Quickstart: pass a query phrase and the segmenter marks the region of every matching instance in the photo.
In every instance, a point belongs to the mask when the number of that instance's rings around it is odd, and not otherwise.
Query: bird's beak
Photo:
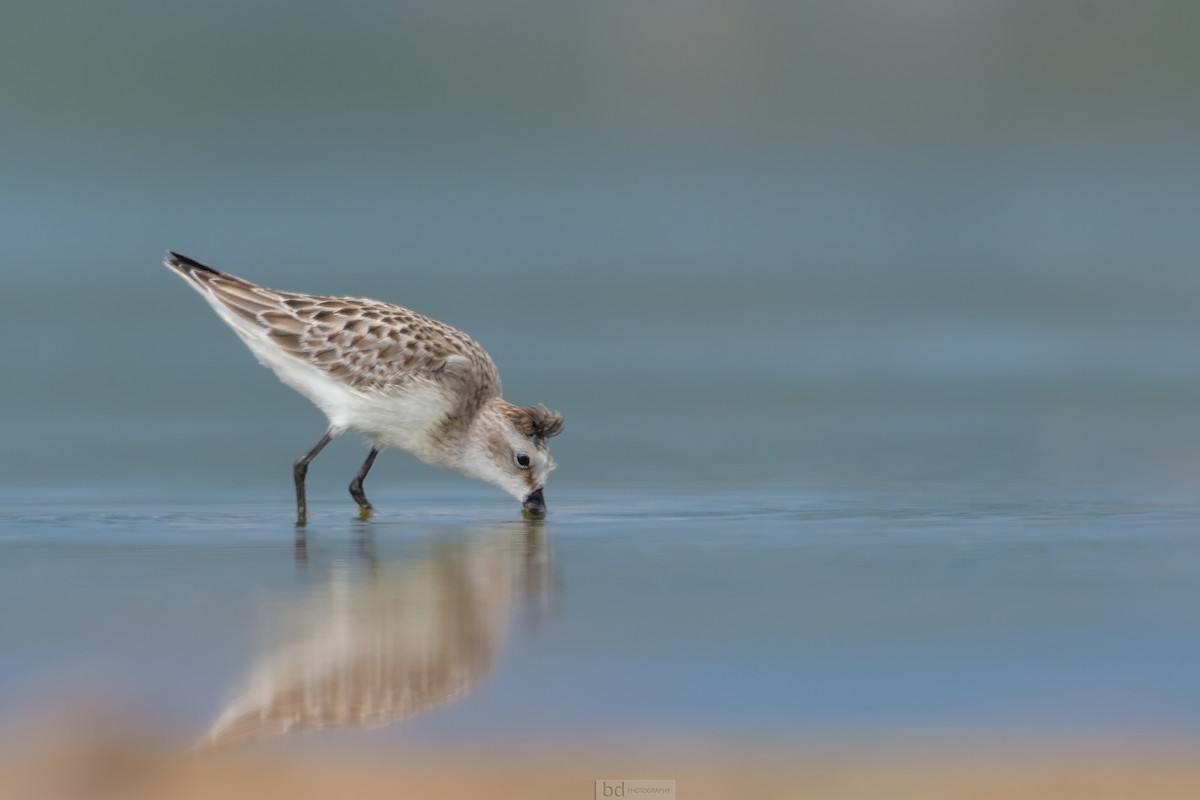
[[[539,519],[544,517],[546,513],[546,507],[543,495],[543,489],[539,488],[526,496],[523,502],[523,512],[526,516]]]

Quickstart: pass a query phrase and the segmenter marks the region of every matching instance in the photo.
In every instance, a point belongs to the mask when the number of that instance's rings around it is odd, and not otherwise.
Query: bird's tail
[[[250,330],[257,330],[262,324],[259,315],[265,312],[287,310],[281,305],[284,295],[259,286],[244,279],[220,271],[174,251],[168,251],[163,263],[186,279],[192,287],[208,300],[222,317],[237,329],[242,329],[245,323],[250,323]]]
[[[224,276],[221,272],[175,251],[168,251],[164,261],[164,265],[193,280],[197,280],[199,274],[211,277]]]

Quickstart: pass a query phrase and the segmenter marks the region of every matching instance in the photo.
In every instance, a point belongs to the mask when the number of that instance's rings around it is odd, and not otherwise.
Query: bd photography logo
[[[639,780],[618,779],[614,780],[595,780],[595,795],[596,800],[607,798],[676,798],[675,780]]]

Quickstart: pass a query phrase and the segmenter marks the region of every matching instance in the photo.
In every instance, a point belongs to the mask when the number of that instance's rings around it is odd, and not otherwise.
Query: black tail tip
[[[169,267],[179,270],[197,270],[217,275],[221,274],[219,271],[175,251],[168,250],[164,260],[164,264]]]

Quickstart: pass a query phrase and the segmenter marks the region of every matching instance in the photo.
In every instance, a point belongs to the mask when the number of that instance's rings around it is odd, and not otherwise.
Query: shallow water
[[[113,693],[129,708],[198,737],[222,715],[259,720],[221,740],[247,741],[291,731],[389,726],[377,735],[427,742],[570,736],[851,734],[915,729],[1060,732],[1200,729],[1200,645],[1193,634],[1200,619],[1200,546],[1192,535],[1196,510],[1096,498],[1084,502],[1045,497],[1010,506],[965,498],[948,503],[896,493],[799,493],[776,491],[626,493],[620,508],[595,491],[557,492],[552,517],[543,524],[516,521],[510,502],[454,491],[376,493],[381,515],[363,524],[352,518],[349,499],[318,497],[308,533],[296,540],[285,503],[226,495],[202,506],[56,501],[6,505],[0,537],[5,696],[47,697],[68,686]],[[379,708],[360,719],[350,697],[373,697]],[[455,672],[452,686],[428,676]],[[286,722],[263,722],[270,707]]]

